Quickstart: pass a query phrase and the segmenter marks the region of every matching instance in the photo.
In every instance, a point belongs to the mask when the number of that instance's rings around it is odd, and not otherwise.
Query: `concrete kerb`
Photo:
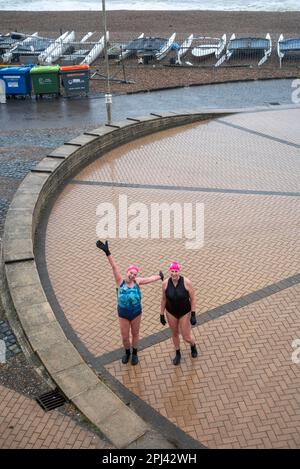
[[[9,209],[4,228],[3,251],[1,262],[1,270],[4,284],[3,301],[8,319],[27,357],[52,388],[57,385],[69,400],[118,448],[124,448],[136,441],[149,430],[149,426],[111,391],[90,368],[63,332],[48,302],[39,279],[34,253],[35,234],[42,211],[50,198],[66,180],[87,164],[114,148],[137,138],[170,128],[216,117],[225,116],[236,112],[232,110],[216,110],[208,112],[159,113],[118,122],[110,126],[106,125],[83,134],[48,154],[24,180],[19,187]]]

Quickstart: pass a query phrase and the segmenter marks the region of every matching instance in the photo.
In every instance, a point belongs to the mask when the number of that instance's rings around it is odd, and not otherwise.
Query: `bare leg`
[[[130,322],[131,331],[132,337],[132,347],[134,348],[138,348],[139,336],[140,326],[141,320],[141,316],[142,316],[141,314],[138,316]]]
[[[187,314],[180,318],[179,323],[179,328],[185,342],[189,343],[191,347],[191,354],[192,358],[196,358],[198,354],[197,349],[194,338],[193,338],[191,326],[190,321],[190,314]]]
[[[179,328],[183,338],[185,342],[189,343],[190,345],[194,345],[195,343],[195,341],[192,336],[192,331],[190,321],[190,314],[185,314],[184,316],[179,319]]]
[[[129,335],[130,325],[130,321],[124,318],[119,318],[120,329],[122,340],[123,345],[125,349],[129,349],[130,347],[130,340]]]
[[[139,360],[138,359],[137,350],[139,339],[139,333],[141,318],[141,314],[131,321],[132,346],[133,348],[132,350],[132,354],[131,363],[133,366],[138,364]]]
[[[171,314],[167,312],[166,314],[167,316],[168,323],[172,331],[172,339],[174,344],[175,350],[179,350],[180,346],[179,329],[179,320],[176,318]]]

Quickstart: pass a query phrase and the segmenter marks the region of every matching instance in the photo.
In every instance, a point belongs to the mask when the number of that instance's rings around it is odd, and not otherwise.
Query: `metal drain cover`
[[[36,398],[37,403],[41,406],[43,410],[48,411],[52,410],[59,407],[63,405],[67,402],[65,398],[60,392],[57,388],[56,390],[51,391],[44,394]]]

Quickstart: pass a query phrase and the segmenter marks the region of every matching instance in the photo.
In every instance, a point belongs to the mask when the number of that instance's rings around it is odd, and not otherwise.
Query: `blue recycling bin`
[[[25,67],[8,67],[0,68],[0,79],[4,80],[6,89],[6,96],[13,95],[18,95],[25,96],[31,94],[31,85],[30,72],[31,66],[27,66]]]

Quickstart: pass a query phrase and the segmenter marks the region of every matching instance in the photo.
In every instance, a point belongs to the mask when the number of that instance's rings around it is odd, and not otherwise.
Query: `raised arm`
[[[116,283],[118,286],[119,287],[122,282],[122,277],[117,265],[113,258],[111,254],[107,257],[107,258],[112,268],[113,273]]]
[[[144,285],[155,282],[155,281],[162,280],[163,282],[164,277],[163,273],[160,271],[158,275],[154,275],[149,277],[145,277],[137,278],[136,281],[138,283],[139,287],[140,285]]]
[[[122,277],[119,270],[117,265],[112,256],[108,246],[108,240],[104,243],[99,240],[96,242],[96,246],[106,254],[108,261],[111,266],[115,280],[117,285],[120,286],[120,285],[122,281]]]

